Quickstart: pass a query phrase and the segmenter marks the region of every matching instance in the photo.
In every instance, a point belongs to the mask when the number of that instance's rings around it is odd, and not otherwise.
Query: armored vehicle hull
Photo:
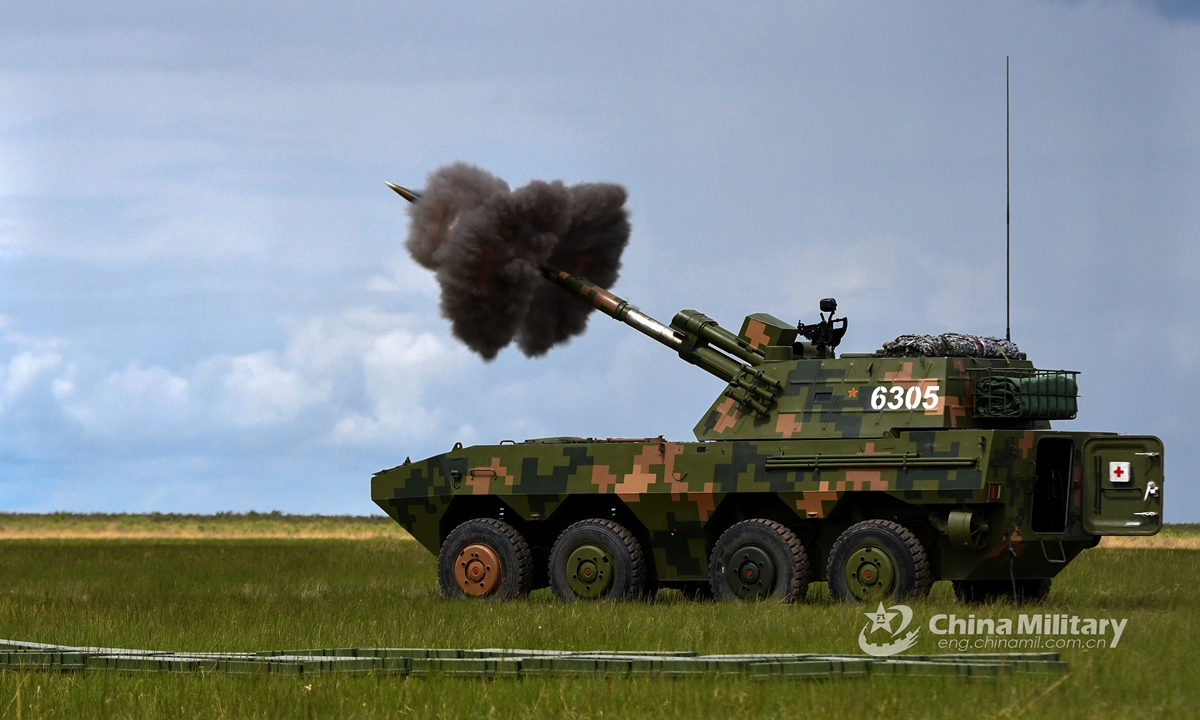
[[[536,185],[508,194],[506,185],[477,169],[454,165],[431,176],[432,196],[391,186],[415,207],[409,250],[443,282],[443,309],[464,341],[489,358],[516,334],[524,350],[535,354],[581,330],[588,312],[598,311],[639,331],[727,384],[694,430],[697,442],[563,437],[462,448],[375,474],[372,499],[438,558],[439,582],[445,595],[508,599],[548,585],[563,600],[644,598],[662,586],[723,599],[802,599],[811,581],[827,581],[833,598],[863,602],[924,594],[936,579],[951,580],[964,601],[1007,595],[1035,600],[1049,592],[1051,578],[1104,535],[1154,535],[1162,526],[1163,447],[1156,437],[1053,431],[1050,421],[1077,415],[1077,372],[1036,369],[1010,341],[962,335],[902,336],[873,354],[835,356],[849,321],[835,317],[836,300],[822,299],[820,323],[793,325],[763,313],[747,316],[736,335],[695,310],[681,310],[667,327],[596,284],[549,264],[548,258],[614,278],[628,229],[619,187]],[[534,311],[492,310],[519,295]],[[564,202],[561,228],[539,213]],[[569,303],[538,279],[537,272],[584,306]]]
[[[794,333],[777,335],[753,369],[773,390],[764,413],[738,401],[736,378],[695,428],[699,440],[554,438],[463,448],[377,473],[372,482],[373,500],[440,559],[440,581],[447,596],[515,597],[548,584],[564,599],[637,597],[663,586],[720,598],[802,598],[810,581],[828,581],[835,598],[863,601],[925,593],[934,580],[951,580],[966,601],[1009,594],[1037,599],[1049,591],[1049,581],[1070,561],[1105,535],[1154,535],[1162,522],[1163,448],[1157,437],[1054,431],[1048,419],[1075,415],[1075,373],[1037,370],[1027,360],[954,357],[891,357],[882,353],[833,357],[832,348],[792,342]],[[738,338],[766,336],[751,315]],[[682,336],[690,313],[684,311],[672,325]],[[996,385],[1011,392],[997,400]]]
[[[614,521],[634,533],[643,551],[648,585],[685,587],[710,583],[710,560],[719,537],[736,524],[749,519],[768,519],[788,528],[800,540],[814,580],[828,580],[830,554],[841,536],[866,520],[879,519],[898,524],[918,539],[928,564],[929,580],[981,581],[1002,594],[1011,580],[1050,579],[1111,527],[1084,506],[1084,478],[1090,474],[1086,458],[1130,462],[1135,477],[1158,478],[1160,444],[1152,438],[1043,431],[951,430],[905,432],[879,439],[676,442],[661,440],[535,440],[513,445],[467,447],[381,473],[373,481],[373,498],[423,545],[436,555],[453,529],[476,518],[495,518],[513,527],[531,548],[532,587],[547,585],[549,555],[558,536],[577,522],[598,518]],[[1151,533],[1156,523],[1136,514],[1142,506],[1144,486],[1114,491],[1120,496],[1137,489],[1136,509],[1115,529]]]

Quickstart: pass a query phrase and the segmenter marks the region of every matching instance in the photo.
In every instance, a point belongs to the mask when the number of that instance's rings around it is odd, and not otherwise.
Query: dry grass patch
[[[0,539],[335,539],[367,540],[372,539],[411,540],[411,536],[387,516],[345,516],[289,515],[278,512],[258,513],[252,511],[244,514],[220,513],[214,515],[150,514],[0,514]]]
[[[1110,536],[1103,538],[1100,547],[1104,548],[1137,549],[1180,549],[1195,550],[1200,549],[1200,524],[1169,524],[1164,526],[1162,531],[1156,535],[1143,537],[1120,537]]]

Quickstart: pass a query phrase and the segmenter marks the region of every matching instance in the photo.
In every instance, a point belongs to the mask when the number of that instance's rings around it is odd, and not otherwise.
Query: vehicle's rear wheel
[[[896,522],[878,519],[858,523],[847,529],[837,540],[831,550],[827,568],[827,574],[830,593],[834,599],[849,602],[869,602],[900,599],[927,594],[932,583],[931,569],[925,550],[914,534]]]
[[[604,519],[589,519],[572,524],[559,536],[551,550],[548,569],[551,588],[560,599],[569,602],[581,600],[629,600],[642,598],[646,588],[646,566],[642,548],[636,537],[625,527],[613,521]]]
[[[955,595],[962,603],[984,603],[996,600],[1013,599],[1014,585],[1012,580],[1002,579],[1000,580],[956,580],[952,582]],[[1029,602],[1036,603],[1045,600],[1051,590],[1051,579],[1032,578],[1016,579],[1016,601],[1023,603]]]
[[[466,521],[455,528],[447,537],[442,546],[438,561],[439,584],[445,597],[470,597],[501,600],[509,600],[527,595],[533,582],[532,554],[526,541],[516,529],[503,521],[487,518]]]
[[[779,522],[763,519],[753,519],[740,522],[727,529],[718,539],[710,559],[710,587],[716,600],[740,600],[773,599],[785,602],[793,602],[805,598],[810,577],[810,570],[806,551],[795,533]]]

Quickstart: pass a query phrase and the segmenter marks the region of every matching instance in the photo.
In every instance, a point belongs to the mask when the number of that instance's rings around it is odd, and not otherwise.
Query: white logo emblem
[[[895,605],[885,609],[881,601],[875,613],[864,613],[870,622],[864,625],[858,637],[859,646],[866,654],[878,657],[883,657],[897,654],[911,648],[916,642],[919,632],[919,628],[911,631],[902,637],[900,636],[911,623],[913,616],[912,610],[906,605]],[[880,630],[889,633],[883,644],[872,643],[869,638]],[[897,615],[901,616],[899,626],[893,631],[892,624]]]

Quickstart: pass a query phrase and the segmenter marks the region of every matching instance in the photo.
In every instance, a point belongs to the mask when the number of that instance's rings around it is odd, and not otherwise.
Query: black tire
[[[609,519],[589,519],[575,523],[562,532],[552,547],[548,567],[550,585],[556,595],[566,603],[589,599],[628,600],[644,599],[647,587],[646,562],[640,542],[627,528]],[[585,580],[579,577],[580,567],[569,567],[574,559],[579,560],[578,551],[586,547],[599,548],[598,561],[604,567],[594,582],[584,585]],[[578,590],[571,586],[573,582],[586,588]]]
[[[1014,592],[1012,580],[956,580],[952,582],[955,595],[962,602],[972,604],[985,603],[995,601],[1012,600]],[[1016,579],[1016,599],[1018,603],[1038,603],[1044,601],[1050,592],[1052,581],[1048,579]]]
[[[710,559],[710,588],[714,599],[721,601],[748,599],[771,599],[787,603],[798,601],[806,596],[811,573],[806,551],[796,534],[781,523],[765,519],[752,519],[737,523],[725,531],[717,541]],[[744,580],[741,576],[743,568],[756,576],[750,580]]]
[[[836,600],[847,602],[869,602],[901,599],[928,594],[932,581],[931,568],[924,548],[912,532],[895,522],[879,519],[874,519],[858,523],[847,529],[836,541],[830,553],[827,569],[828,584],[831,596]],[[857,576],[868,563],[875,563],[875,574],[859,581]],[[879,565],[890,561],[890,570]],[[869,581],[875,581],[877,585],[869,585]],[[853,561],[858,567],[849,567]]]
[[[510,600],[526,596],[530,591],[534,576],[531,550],[527,542],[515,528],[501,520],[482,518],[467,521],[457,526],[447,537],[442,546],[438,559],[438,579],[443,595],[448,598],[479,597],[485,599]],[[501,578],[496,588],[487,594],[478,596],[468,595],[455,577],[456,566],[461,562],[460,554],[471,545],[484,545],[493,549],[499,561]]]

